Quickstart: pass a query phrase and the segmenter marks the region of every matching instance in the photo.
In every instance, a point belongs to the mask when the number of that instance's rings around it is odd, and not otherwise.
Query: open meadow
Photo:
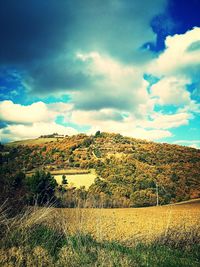
[[[180,205],[170,205],[166,206],[142,208],[108,209],[81,209],[77,208],[73,209],[57,209],[53,216],[62,219],[66,226],[67,230],[71,233],[80,232],[86,234],[91,234],[96,239],[100,241],[104,240],[126,242],[130,243],[138,240],[141,241],[152,241],[164,233],[165,234],[172,229],[181,228],[185,230],[198,226],[200,221],[200,201],[190,202]]]

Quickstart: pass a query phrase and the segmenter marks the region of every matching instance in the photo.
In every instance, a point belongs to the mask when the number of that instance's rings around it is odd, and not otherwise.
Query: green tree
[[[41,205],[55,201],[55,191],[57,184],[56,180],[54,178],[50,173],[46,173],[43,171],[37,171],[35,174],[30,177],[27,177],[27,181],[26,181],[28,192],[28,196],[27,196],[29,204],[33,204],[38,203],[36,204]]]
[[[68,185],[68,182],[66,178],[66,175],[62,175],[62,185]]]
[[[95,134],[95,137],[100,137],[101,136],[101,132],[99,131],[98,130]]]

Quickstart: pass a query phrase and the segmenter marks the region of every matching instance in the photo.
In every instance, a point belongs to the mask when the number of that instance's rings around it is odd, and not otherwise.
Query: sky
[[[56,132],[60,134],[71,135],[79,133],[94,134],[97,130],[118,133],[136,138],[183,145],[200,148],[200,20],[199,16],[200,4],[199,0],[93,0],[19,0],[0,0],[0,134],[2,143],[35,137]]]

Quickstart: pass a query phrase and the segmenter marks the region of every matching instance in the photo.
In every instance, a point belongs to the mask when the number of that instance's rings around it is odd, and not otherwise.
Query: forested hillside
[[[159,197],[159,204],[166,204],[200,197],[200,150],[182,146],[157,143],[122,136],[118,134],[100,133],[99,131],[93,136],[89,136],[82,134],[60,138],[50,141],[44,137],[40,143],[38,139],[28,142],[21,142],[10,144],[5,146],[1,146],[1,162],[2,160],[1,175],[5,177],[11,176],[19,170],[25,173],[36,171],[38,169],[49,171],[64,169],[85,169],[83,170],[95,169],[97,176],[94,183],[87,191],[84,188],[82,194],[87,199],[87,206],[123,207],[148,206],[156,204],[157,192]],[[66,188],[68,191],[73,189]]]

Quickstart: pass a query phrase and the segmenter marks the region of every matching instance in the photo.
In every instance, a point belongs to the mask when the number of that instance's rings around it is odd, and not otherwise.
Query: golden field
[[[161,207],[116,209],[56,209],[50,206],[44,207],[31,207],[21,216],[17,216],[11,219],[6,219],[3,212],[0,221],[3,232],[2,238],[0,238],[0,266],[33,267],[31,266],[70,267],[136,267],[147,266],[158,267],[165,266],[178,267],[199,266],[199,248],[200,234],[199,230],[200,208],[200,201],[196,202],[189,202],[178,205],[165,206]]]
[[[88,173],[90,174],[80,174],[68,175],[67,178],[68,183],[69,187],[71,187],[75,186],[76,188],[80,188],[81,186],[85,186],[86,189],[88,189],[94,181],[96,177],[96,174]],[[62,175],[54,175],[54,177],[59,185],[62,184]]]
[[[57,209],[53,213],[53,221],[59,224],[59,220],[62,220],[62,226],[64,222],[66,229],[71,233],[75,233],[79,232],[84,233],[89,233],[98,240],[115,240],[124,242],[125,241],[134,242],[138,240],[152,241],[161,234],[167,233],[169,229],[180,228],[184,231],[193,227],[198,227],[200,220],[200,201],[192,203],[193,202],[180,205],[171,205],[158,207],[117,209],[81,209],[77,208],[73,209]]]

